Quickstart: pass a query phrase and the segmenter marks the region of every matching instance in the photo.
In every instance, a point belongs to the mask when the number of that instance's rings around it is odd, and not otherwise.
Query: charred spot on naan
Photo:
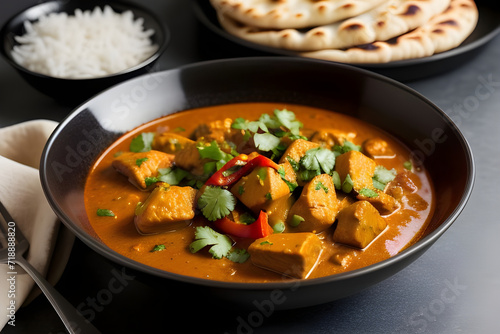
[[[415,5],[409,5],[406,9],[406,11],[400,15],[404,16],[414,16],[421,11],[421,8],[419,6]]]

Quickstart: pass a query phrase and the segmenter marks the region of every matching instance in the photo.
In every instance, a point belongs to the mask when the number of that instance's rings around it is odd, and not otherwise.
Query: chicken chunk
[[[356,192],[364,188],[373,189],[373,182],[372,178],[375,172],[376,162],[360,152],[354,150],[340,155],[336,159],[335,169],[339,174],[341,180],[343,183],[348,173],[353,183],[353,187]]]
[[[374,158],[394,158],[395,154],[386,141],[380,138],[373,138],[367,140],[362,144],[363,150],[369,157]]]
[[[319,143],[323,147],[327,148],[331,148],[338,145],[342,146],[346,140],[351,141],[356,137],[356,134],[352,132],[347,132],[335,129],[323,129],[316,132],[311,138],[311,142]]]
[[[290,190],[287,184],[283,181],[281,177],[275,169],[270,167],[259,167],[254,169],[251,173],[243,177],[231,187],[230,191],[246,206],[256,214],[257,214],[262,210],[266,211],[271,204],[282,197],[289,196]]]
[[[386,215],[390,214],[399,208],[399,204],[395,198],[381,191],[376,190],[377,196],[373,197],[369,197],[361,194],[356,195],[358,200],[364,200],[369,202],[378,210],[381,215]]]
[[[322,174],[315,177],[305,185],[299,198],[293,205],[290,210],[287,220],[289,225],[293,226],[288,230],[295,232],[309,232],[318,233],[328,228],[334,223],[338,209],[339,203],[337,199],[332,177],[326,174]],[[294,222],[298,219],[303,220],[297,226]]]
[[[167,153],[175,154],[177,152],[183,149],[188,145],[194,145],[195,142],[186,137],[173,133],[166,132],[155,136],[152,146],[153,149]]]
[[[138,205],[135,212],[134,222],[137,229],[141,234],[152,234],[175,231],[186,227],[195,216],[195,197],[197,190],[193,188],[189,187],[168,186],[167,184],[162,184],[154,189],[145,202]]]
[[[120,173],[128,177],[129,181],[137,187],[143,190],[147,188],[146,179],[151,177],[155,177],[158,173],[158,169],[171,167],[174,159],[174,155],[154,150],[146,152],[141,152],[137,153],[133,152],[125,152],[120,155],[112,162],[112,166]]]
[[[279,161],[280,164],[286,162],[289,157],[296,162],[299,162],[300,160],[305,154],[308,150],[314,148],[319,147],[319,143],[315,143],[302,139],[297,139],[290,144],[285,151]]]
[[[338,216],[338,223],[333,235],[333,241],[345,244],[363,249],[367,246],[386,228],[387,224],[373,205],[366,201],[358,201],[341,211]]]
[[[314,233],[281,233],[279,234],[272,234],[266,237],[255,240],[249,247],[248,251],[253,264],[260,267],[291,277],[303,279],[308,277],[317,262],[322,250],[322,242]]]
[[[204,164],[210,160],[206,159],[202,159],[196,146],[196,142],[186,143],[184,148],[176,153],[174,160],[175,165],[182,169],[186,170],[192,173],[192,174],[200,176],[204,174]]]

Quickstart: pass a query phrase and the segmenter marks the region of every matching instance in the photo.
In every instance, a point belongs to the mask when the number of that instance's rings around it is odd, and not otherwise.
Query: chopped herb
[[[155,183],[159,181],[160,180],[156,177],[146,177],[145,180],[146,187],[148,187]]]
[[[403,163],[403,167],[408,170],[411,171],[413,167],[413,165],[411,161],[407,161]]]
[[[253,139],[254,137],[254,141],[255,145],[259,150],[267,152],[275,149],[279,146],[280,142],[280,139],[274,135],[270,133],[255,133]]]
[[[231,239],[227,236],[219,233],[207,226],[200,226],[195,228],[195,241],[190,244],[189,247],[191,252],[195,253],[207,246],[211,246],[208,252],[216,259],[220,259],[227,256],[232,247],[232,243]]]
[[[273,243],[266,240],[266,241],[261,242],[260,245],[264,245],[268,244],[269,245],[273,245]]]
[[[235,207],[236,201],[234,197],[230,191],[218,187],[212,186],[208,186],[198,200],[198,205],[204,216],[210,221],[214,221],[222,218],[228,215]]]
[[[176,127],[174,130],[174,132],[182,132],[186,131],[186,129],[182,127]]]
[[[302,222],[306,220],[302,217],[298,215],[293,215],[292,219],[290,223],[290,224],[292,227],[296,227]]]
[[[347,140],[345,140],[343,144],[344,145],[335,145],[333,148],[333,150],[336,154],[337,155],[349,152],[350,151],[361,151],[361,146],[355,144]]]
[[[342,191],[346,193],[350,193],[352,191],[353,187],[353,182],[349,174],[348,173],[343,183],[342,184]]]
[[[112,210],[106,209],[97,209],[97,216],[103,216],[110,217],[114,217],[115,215]]]
[[[281,233],[285,230],[285,226],[284,222],[281,221],[277,223],[271,228],[273,228],[273,232],[276,233]]]
[[[233,262],[239,263],[243,263],[247,261],[250,256],[250,254],[246,251],[248,250],[236,248],[232,248],[227,255],[227,258]]]
[[[188,171],[178,168],[164,168],[158,170],[159,176],[158,174],[158,179],[159,181],[167,183],[171,185],[176,185],[180,184],[183,179],[191,175]]]
[[[260,181],[265,181],[267,177],[267,169],[265,168],[259,168],[257,171],[257,176]],[[264,182],[261,182],[261,186],[263,183]]]
[[[149,151],[152,149],[152,145],[155,134],[154,132],[145,132],[132,139],[131,143],[129,148],[131,152],[136,152],[136,153]]]
[[[197,145],[197,148],[201,158],[204,159],[206,158],[217,161],[222,160],[224,157],[224,153],[219,147],[216,141],[214,140],[208,146],[201,144],[201,143]]]
[[[341,182],[340,177],[337,171],[333,171],[332,173],[332,177],[335,188],[335,189],[340,190],[341,190],[342,186]]]
[[[242,223],[247,225],[252,223],[255,222],[255,218],[250,215],[250,214],[246,212],[241,215],[240,214],[239,221]]]
[[[322,148],[318,147],[318,148],[309,149],[301,159],[299,164],[307,170],[312,170],[321,172],[322,171],[327,174],[330,174],[333,169],[335,165],[335,156],[333,152],[327,149]]]
[[[362,188],[359,192],[360,195],[370,198],[378,197],[380,195],[377,192],[371,189],[367,188]]]
[[[245,191],[244,187],[241,185],[238,187],[238,193],[239,195],[243,195],[243,194]]]
[[[300,162],[295,161],[295,160],[288,156],[286,158],[289,163],[290,163],[292,167],[295,172],[298,172],[300,168],[299,163]]]
[[[265,196],[266,200],[272,200],[272,196],[270,192],[266,193]]]
[[[316,176],[321,174],[322,173],[318,170],[300,170],[298,174],[299,179],[306,182],[309,181]]]
[[[161,251],[166,249],[166,246],[163,244],[158,244],[160,245],[155,245],[151,251],[149,252],[154,252]]]
[[[319,190],[322,189],[326,192],[324,193],[328,193],[329,189],[320,181],[319,181],[316,183],[315,190]]]
[[[290,130],[291,133],[295,135],[299,135],[300,128],[304,125],[300,122],[296,120],[296,117],[294,113],[285,109],[281,110],[276,109],[274,112],[275,117],[281,124],[283,126]]]
[[[147,161],[150,158],[145,157],[145,158],[136,159],[136,162],[135,162],[138,167],[140,167],[141,166],[143,162]]]
[[[375,169],[374,176],[372,177],[373,181],[373,184],[375,188],[383,191],[388,183],[394,179],[397,173],[395,169],[388,170],[384,167],[379,165]]]
[[[295,182],[291,182],[286,179],[286,174],[285,170],[283,166],[280,166],[277,172],[281,176],[282,180],[286,183],[289,188],[290,192],[293,192],[298,186],[299,185]]]

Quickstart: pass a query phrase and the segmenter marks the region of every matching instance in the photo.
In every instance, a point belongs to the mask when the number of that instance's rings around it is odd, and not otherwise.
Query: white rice
[[[131,11],[127,11],[120,14],[116,13],[109,6],[105,6],[103,11],[100,7],[85,11],[77,9],[73,16],[65,13],[52,13],[43,16],[33,24],[28,21],[24,22],[26,34],[14,37],[20,45],[14,46],[12,55],[15,61],[22,66],[34,72],[56,77],[77,79],[99,77],[120,72],[136,65],[147,59],[158,49],[158,45],[153,45],[150,37],[155,32],[151,29],[144,31],[142,18],[134,19]]]

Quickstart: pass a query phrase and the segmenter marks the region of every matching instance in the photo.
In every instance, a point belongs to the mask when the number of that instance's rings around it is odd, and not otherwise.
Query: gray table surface
[[[202,308],[180,310],[170,307],[177,302],[159,294],[144,282],[132,280],[110,299],[104,300],[103,293],[116,271],[109,263],[79,241],[75,243],[68,266],[56,287],[75,305],[92,317],[94,324],[105,333],[142,333],[162,329],[169,332],[246,333],[498,333],[500,325],[500,227],[498,209],[500,201],[500,35],[484,48],[479,55],[452,71],[430,78],[406,83],[427,97],[451,116],[472,146],[477,168],[475,188],[466,209],[452,226],[427,253],[401,272],[367,290],[350,297],[328,304],[297,310],[275,312],[252,329],[240,327],[241,319],[248,319],[249,311],[218,312],[210,308],[210,301],[196,301],[207,305],[205,313]],[[36,91],[22,80],[14,70],[2,59],[0,63],[0,126],[3,127],[33,119],[48,119],[60,121],[75,107],[60,104]],[[187,1],[178,0],[158,1],[148,0],[141,3],[152,8],[167,22],[172,31],[172,39],[169,47],[158,63],[158,71],[206,59],[199,49],[199,27]],[[64,327],[46,299],[42,296],[16,314],[16,327],[6,326],[4,333],[64,333]],[[40,1],[34,0],[0,1],[0,25],[20,9]]]

